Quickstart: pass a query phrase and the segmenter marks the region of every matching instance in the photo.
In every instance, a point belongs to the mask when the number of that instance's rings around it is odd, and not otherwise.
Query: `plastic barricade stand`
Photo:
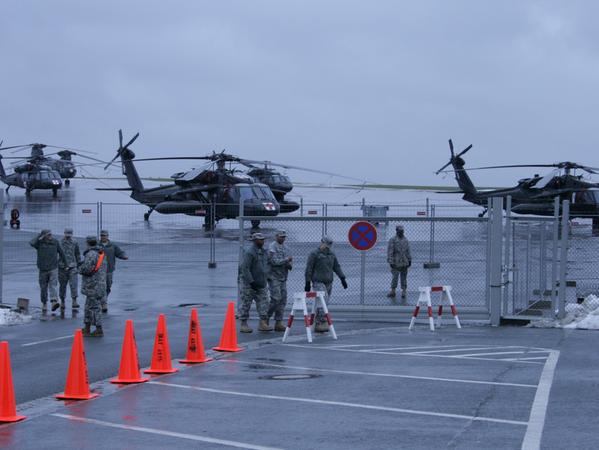
[[[290,332],[291,327],[294,321],[295,311],[302,311],[304,318],[304,324],[306,329],[307,339],[309,343],[311,343],[314,330],[316,312],[319,307],[323,309],[332,337],[336,340],[337,338],[332,319],[325,301],[325,294],[322,290],[315,292],[304,292],[296,293],[293,298],[293,302],[285,332],[281,342],[286,342]],[[308,303],[312,303],[310,316],[308,313]]]
[[[420,310],[420,307],[426,305],[429,323],[429,327],[431,331],[435,331],[435,326],[433,318],[433,314],[431,296],[431,292],[441,292],[441,302],[438,311],[438,315],[437,326],[440,327],[442,323],[442,318],[443,302],[446,300],[451,309],[457,328],[461,328],[461,326],[455,305],[451,293],[451,286],[444,285],[442,286],[432,286],[420,287],[419,290],[420,294],[409,326],[409,330],[412,330],[414,326]]]

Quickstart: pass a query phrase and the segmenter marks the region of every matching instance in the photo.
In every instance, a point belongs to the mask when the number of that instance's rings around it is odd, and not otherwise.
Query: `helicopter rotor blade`
[[[119,137],[119,150],[123,148],[123,138],[122,129],[119,129],[119,133],[118,131]]]
[[[453,144],[452,139],[448,139],[450,140],[447,142],[449,142],[450,152],[452,156],[453,159],[454,153],[454,148]]]
[[[469,151],[473,146],[471,143],[470,145],[460,152],[457,156],[458,157],[462,156],[463,155]]]
[[[132,144],[133,144],[138,137],[139,137],[140,133],[136,133],[130,141],[126,144],[124,148],[126,149],[127,148]]]

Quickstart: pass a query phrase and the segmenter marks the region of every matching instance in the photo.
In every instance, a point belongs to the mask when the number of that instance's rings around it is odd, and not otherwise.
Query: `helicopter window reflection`
[[[240,188],[239,186],[239,191],[241,200],[250,200],[254,198],[254,194],[250,186],[242,186]]]

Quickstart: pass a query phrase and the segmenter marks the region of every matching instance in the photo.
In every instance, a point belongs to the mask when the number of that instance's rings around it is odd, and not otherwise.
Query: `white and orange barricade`
[[[303,311],[304,323],[306,329],[307,339],[310,344],[313,340],[312,336],[314,331],[315,319],[317,308],[322,308],[329,326],[329,330],[334,340],[338,339],[337,338],[332,319],[325,301],[325,292],[321,291],[304,292],[296,293],[293,298],[293,302],[285,332],[281,342],[286,341],[289,335],[291,327],[294,321],[295,311]],[[312,303],[310,315],[308,313],[308,303]]]
[[[433,312],[431,296],[431,292],[441,292],[441,303],[439,304],[438,311],[437,327],[442,326],[442,320],[443,302],[446,301],[450,307],[453,316],[458,329],[461,328],[456,306],[455,305],[451,293],[451,286],[444,285],[442,286],[432,286],[420,287],[419,290],[420,294],[409,326],[409,330],[412,330],[420,310],[421,305],[426,305],[429,323],[429,327],[431,331],[435,331],[435,326],[433,316]]]

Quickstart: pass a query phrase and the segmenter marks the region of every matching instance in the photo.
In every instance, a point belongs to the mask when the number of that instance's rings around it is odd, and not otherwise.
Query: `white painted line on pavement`
[[[460,355],[455,355],[456,357],[460,357],[467,358],[473,356],[491,356],[495,355],[514,354],[531,354],[542,353],[546,353],[548,352],[543,350],[539,351],[529,351],[525,350],[523,351],[517,351],[497,352],[483,353],[479,353]]]
[[[522,445],[522,450],[537,450],[541,448],[541,441],[551,388],[557,363],[560,352],[554,349],[549,355],[543,369],[540,379],[539,385],[533,403],[524,439]]]
[[[506,347],[480,347],[462,348],[458,348],[438,350],[421,351],[411,352],[408,354],[418,354],[439,353],[450,352],[465,351],[469,351],[492,350],[507,349],[518,348],[522,347],[504,346]]]
[[[420,376],[384,373],[356,371],[329,369],[309,367],[284,365],[280,364],[266,363],[255,361],[244,361],[236,359],[228,358],[218,361],[223,363],[232,362],[251,365],[257,365],[281,368],[297,370],[326,372],[353,375],[360,375],[381,377],[398,378],[422,380],[446,382],[464,383],[477,384],[512,387],[537,388],[537,385],[516,383],[500,382],[461,379]]]
[[[489,422],[513,425],[527,426],[528,422],[484,417],[427,411],[406,409],[373,405],[313,399],[253,393],[234,391],[230,391],[169,383],[157,381],[150,381],[146,384],[151,384],[184,389],[235,396],[290,401],[325,405],[338,406],[371,410],[394,412],[408,414],[430,416],[459,419],[463,420]]]
[[[73,337],[72,333],[71,335],[63,336],[55,338],[49,339],[33,342],[23,344],[20,346],[25,347],[32,346],[41,344],[46,343],[53,342],[70,338],[74,338]]]
[[[261,446],[235,441],[219,439],[195,435],[151,428],[127,425],[71,415],[57,413],[53,413],[52,416],[85,423],[126,430],[131,431],[135,431],[159,435],[184,439],[239,448],[259,450],[281,450],[274,447]]]
[[[402,356],[425,357],[447,358],[454,359],[477,360],[503,362],[508,362],[504,359],[494,358],[480,358],[474,357],[462,358],[461,356],[453,355],[423,354],[418,352],[398,353],[379,351],[367,351],[348,349],[339,349],[297,344],[280,344],[286,347],[292,347],[313,349],[335,351],[359,353],[360,354],[381,355]],[[513,363],[534,364],[544,364],[540,362],[516,360],[517,361],[508,361]]]
[[[432,349],[451,349],[446,351],[453,351],[451,350],[457,351],[462,349],[462,347],[467,347],[470,345],[446,345],[442,346],[429,345],[425,346],[401,347],[379,348],[375,348],[371,349],[359,350],[362,352],[380,352],[384,351],[386,352],[400,350],[411,350]],[[417,352],[419,353],[425,353],[424,352]]]
[[[504,361],[517,361],[536,360],[546,360],[547,358],[547,356],[543,356],[539,357],[533,357],[515,358],[503,358]]]

